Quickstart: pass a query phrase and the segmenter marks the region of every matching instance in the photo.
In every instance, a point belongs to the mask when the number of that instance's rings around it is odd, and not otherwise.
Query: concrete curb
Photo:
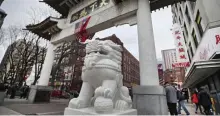
[[[36,113],[36,115],[63,115],[64,113],[64,111],[60,111],[56,112],[50,112],[40,113]]]

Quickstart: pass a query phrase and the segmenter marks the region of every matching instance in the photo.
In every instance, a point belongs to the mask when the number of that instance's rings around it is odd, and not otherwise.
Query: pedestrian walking
[[[24,98],[27,99],[28,99],[29,91],[29,86],[25,85],[24,94]]]
[[[200,113],[202,113],[201,106],[200,108],[198,97],[198,93],[195,89],[192,95],[192,99],[191,97],[192,103],[196,104],[195,105],[195,114],[197,114],[198,108],[200,109]]]
[[[171,115],[178,115],[177,110],[177,90],[173,87],[175,86],[170,85],[167,81],[165,84],[165,88],[167,101],[168,108]]]
[[[12,85],[11,90],[11,92],[10,99],[14,99],[15,98],[16,90],[16,85]]]
[[[201,87],[199,91],[198,97],[199,101],[199,105],[200,104],[203,106],[205,114],[208,115],[213,115],[212,110],[211,112],[212,105],[211,98],[209,94],[207,93],[203,87]]]
[[[185,105],[185,101],[186,99],[183,93],[179,88],[177,91],[178,107],[178,114],[181,114],[181,108],[183,108],[184,112],[185,110],[186,115],[190,115],[190,114]]]
[[[189,96],[188,89],[187,88],[183,88],[182,91],[185,98],[187,102],[188,104],[189,102]]]
[[[24,93],[25,95],[24,90],[25,92],[25,86],[22,86],[20,89],[20,99],[24,98]]]

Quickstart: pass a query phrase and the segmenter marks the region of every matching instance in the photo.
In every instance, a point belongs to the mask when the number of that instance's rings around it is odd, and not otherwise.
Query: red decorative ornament
[[[85,42],[89,35],[87,34],[87,30],[86,29],[89,22],[91,18],[91,16],[88,17],[84,19],[82,19],[84,20],[76,24],[75,32],[76,34],[77,39],[81,42]]]

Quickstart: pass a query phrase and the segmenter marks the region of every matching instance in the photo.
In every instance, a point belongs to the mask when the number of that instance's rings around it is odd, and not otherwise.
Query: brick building
[[[185,68],[183,67],[173,67],[173,63],[176,63],[177,62],[176,49],[169,49],[165,50],[162,50],[163,61],[165,65],[164,66],[165,72],[164,70],[163,79],[163,83],[166,82],[171,82],[178,83],[180,84],[184,82],[185,72]],[[162,84],[162,80],[161,83],[159,84]]]
[[[185,69],[182,67],[177,67],[173,69],[168,69],[164,71],[164,82],[170,82],[179,83],[183,83],[184,81],[185,73]]]
[[[123,44],[118,37],[115,36],[117,35],[113,35],[102,39],[98,38],[96,39],[103,40],[111,40],[115,43],[122,46],[123,50],[122,55],[123,53],[122,62],[123,62],[122,65],[123,81],[124,85],[130,88],[135,85],[139,85],[140,83],[139,65],[139,61],[123,46]],[[80,55],[78,57],[76,61],[75,68],[74,67],[74,72],[71,87],[74,91],[75,90],[79,91],[81,87],[82,82],[81,77],[82,67],[84,62],[85,50],[85,45],[80,45],[78,51]]]
[[[123,61],[122,65],[123,81],[124,85],[128,87],[129,88],[135,85],[139,85],[140,83],[139,61],[124,47],[122,42],[120,40],[116,35],[114,35],[104,38],[100,39],[103,40],[111,40],[115,43],[122,46],[123,50],[122,55],[123,53],[122,58],[122,63]]]
[[[82,82],[81,77],[82,67],[84,62],[85,52],[85,47],[86,45],[81,43],[76,40],[71,40],[73,41],[65,42],[63,43],[58,46],[55,51],[55,57],[53,67],[54,67],[57,65],[59,65],[59,67],[57,71],[55,72],[57,73],[55,76],[55,81],[54,83],[56,88],[58,88],[64,83],[67,85],[71,85],[71,89],[78,90],[77,85],[81,85]],[[50,81],[51,83],[52,81],[52,77]],[[76,84],[77,86],[75,86]]]

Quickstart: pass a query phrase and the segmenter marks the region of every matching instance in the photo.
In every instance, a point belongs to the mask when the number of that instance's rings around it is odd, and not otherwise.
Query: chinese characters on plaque
[[[175,63],[171,66],[176,67],[189,67],[190,65],[189,60],[187,54],[187,52],[185,44],[184,38],[181,27],[179,24],[174,24],[173,27],[173,34],[175,41],[176,47],[177,63]]]
[[[93,12],[96,10],[98,10],[98,9],[103,7],[109,4],[110,0],[98,0],[88,6],[73,14],[71,17],[70,23],[71,23],[79,19],[84,17]]]

